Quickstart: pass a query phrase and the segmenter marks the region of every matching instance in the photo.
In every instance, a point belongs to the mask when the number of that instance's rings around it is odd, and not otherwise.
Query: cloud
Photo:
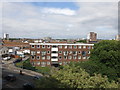
[[[34,6],[32,4],[22,3],[2,3],[4,4],[3,7],[3,30],[5,33],[9,33],[11,37],[23,37],[40,38],[48,36],[52,36],[54,38],[86,38],[88,33],[91,31],[97,32],[98,34],[98,38],[114,38],[114,37],[117,33],[117,17],[118,13],[117,8],[117,3],[90,3],[86,2],[86,3],[77,2],[75,3],[79,8],[78,10],[74,10],[67,8],[54,8],[56,7],[51,8]]]
[[[69,15],[75,15],[76,14],[74,10],[71,10],[67,8],[62,9],[60,8],[43,8],[42,12],[43,10],[43,13],[47,13],[50,14],[48,13],[52,14],[56,14]]]

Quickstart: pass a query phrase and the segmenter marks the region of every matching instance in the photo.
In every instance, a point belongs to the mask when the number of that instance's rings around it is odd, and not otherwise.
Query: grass
[[[15,66],[22,68],[23,66],[23,62],[24,64],[24,68],[27,69],[40,73],[44,74],[45,75],[49,75],[51,68],[49,67],[42,67],[38,66],[34,67],[31,65],[30,66],[29,60],[25,61],[22,61],[15,64]],[[31,67],[32,69],[30,69]],[[26,63],[28,64],[25,64]],[[35,69],[33,69],[33,68],[34,68]]]
[[[38,69],[36,71],[43,74],[49,74],[51,69],[49,68],[51,67],[41,67],[37,66],[34,68]]]
[[[23,62],[25,61],[20,61],[22,62],[15,63],[15,66],[19,67],[23,67]]]

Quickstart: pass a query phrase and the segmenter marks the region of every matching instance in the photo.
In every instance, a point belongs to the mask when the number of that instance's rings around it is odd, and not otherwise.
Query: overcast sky
[[[14,37],[31,38],[40,38],[49,36],[53,38],[86,38],[88,33],[92,31],[92,32],[96,32],[98,34],[98,38],[103,39],[114,39],[115,35],[117,35],[118,31],[118,22],[117,18],[118,14],[118,3],[116,2],[99,2],[101,3],[93,2],[67,2],[25,2],[5,2],[3,3],[2,24],[2,33],[9,33],[10,35],[10,37]]]

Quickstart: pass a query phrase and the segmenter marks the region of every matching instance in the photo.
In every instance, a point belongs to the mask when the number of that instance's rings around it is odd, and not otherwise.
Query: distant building
[[[53,38],[50,37],[45,37],[42,39],[49,41]]]
[[[72,61],[77,62],[81,61],[85,61],[88,60],[89,56],[90,58],[90,50],[93,49],[94,44],[87,44],[83,43],[79,44],[75,44],[61,43],[57,42],[59,43],[30,43],[30,61],[33,66],[42,66],[40,67],[50,66],[55,65],[53,66],[58,65],[58,66],[61,65],[66,65],[66,64],[71,62]]]
[[[87,42],[90,43],[91,42],[92,43],[96,43],[97,41],[97,33],[91,32],[90,32],[87,37]]]
[[[119,41],[120,39],[120,35],[116,35],[115,40]]]
[[[9,34],[4,33],[3,39],[5,40],[9,40]]]

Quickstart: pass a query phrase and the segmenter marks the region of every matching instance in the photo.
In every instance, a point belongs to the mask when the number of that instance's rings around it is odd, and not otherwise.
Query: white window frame
[[[45,56],[42,56],[42,60],[45,60]],[[44,58],[43,59],[43,57],[44,57]]]
[[[38,48],[40,48],[40,45],[37,45],[37,49]],[[39,47],[38,47],[38,46],[39,46]]]
[[[67,45],[65,45],[64,48],[67,49]]]
[[[72,46],[75,48],[73,49],[77,49],[77,46],[76,45]]]
[[[35,56],[32,56],[31,55],[31,59],[34,60],[35,60],[35,57]],[[33,59],[32,57],[33,57],[34,57]]]
[[[50,56],[47,56],[47,60],[50,60]]]
[[[50,48],[50,45],[47,45],[47,48]]]
[[[36,59],[39,60],[40,60],[40,56],[36,56]],[[39,57],[39,58],[38,59],[38,57]]]
[[[48,54],[50,54],[50,51],[47,51],[47,55]],[[49,52],[49,53],[48,53],[48,52]]]
[[[72,45],[69,45],[69,48],[72,49]]]
[[[37,54],[40,54],[40,51],[37,51]]]
[[[59,48],[62,48],[62,45],[59,45]]]
[[[42,48],[45,48],[45,45],[42,45]]]
[[[32,45],[31,46],[31,48],[34,48],[35,48],[35,47],[36,46],[34,45]],[[32,46],[33,46],[34,47],[33,47]]]
[[[83,47],[80,45],[77,47],[80,49]]]
[[[83,46],[84,50],[86,47],[87,46]]]
[[[81,56],[78,56],[78,59],[81,59]]]
[[[68,60],[69,58],[71,61],[72,57],[73,56],[68,56]]]

